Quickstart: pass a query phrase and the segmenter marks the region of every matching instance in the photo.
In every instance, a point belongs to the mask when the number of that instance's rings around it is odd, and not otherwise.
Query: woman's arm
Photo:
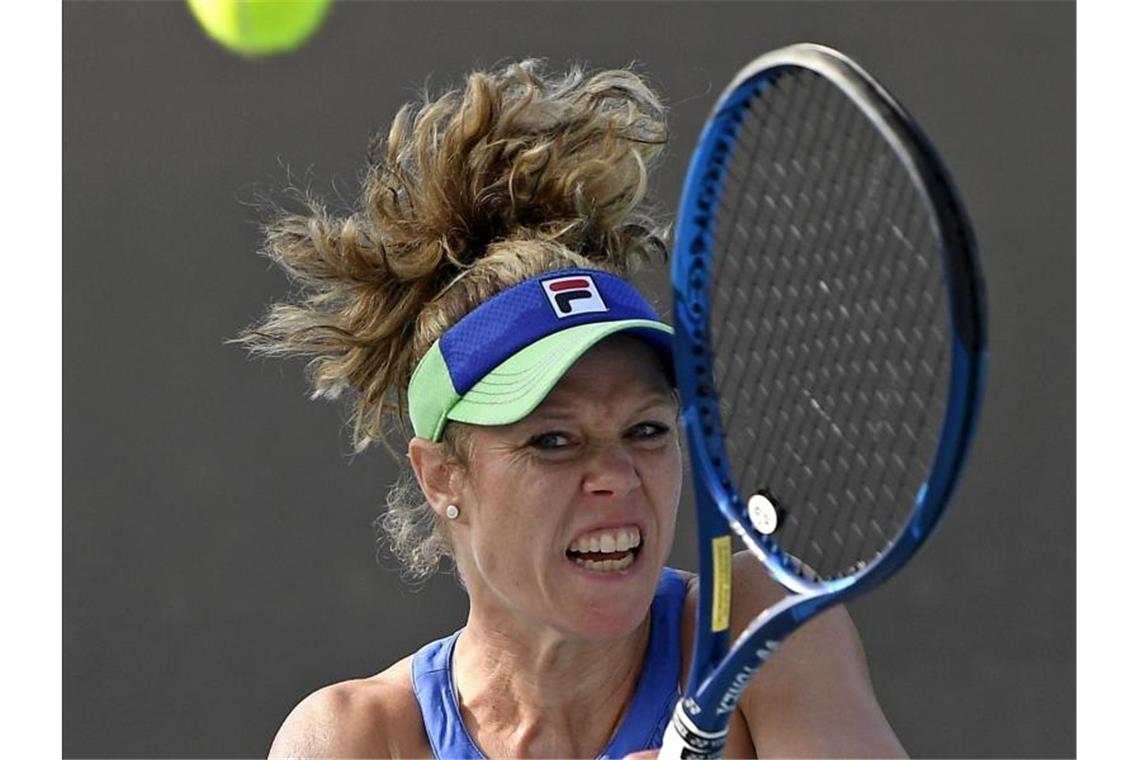
[[[865,757],[886,758],[907,757],[885,717],[873,692],[866,659],[859,635],[845,608],[837,607],[823,613],[793,634],[758,673],[738,704],[758,757]],[[747,552],[734,557],[732,611],[733,637],[761,612],[786,594]]]

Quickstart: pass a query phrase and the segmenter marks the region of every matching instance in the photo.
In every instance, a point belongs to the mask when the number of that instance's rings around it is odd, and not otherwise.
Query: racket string
[[[788,383],[792,390],[798,389],[803,390],[803,384],[800,377],[802,366],[811,353],[806,347],[809,340],[801,340],[801,350],[795,353],[786,342],[782,347],[787,358],[794,362],[787,371]],[[802,459],[796,455],[795,444],[800,433],[799,424],[785,431],[781,438],[780,446],[784,448],[788,455],[784,461],[790,466],[792,461],[802,464]],[[810,313],[814,313],[819,298],[830,296],[826,288],[816,288],[814,298],[803,308]],[[788,475],[786,469],[773,469],[766,475],[774,482],[785,482]],[[830,179],[827,184],[841,188],[841,194],[846,194],[853,189],[849,183],[840,183],[835,179]],[[830,235],[818,246],[834,257],[834,248],[831,242],[834,235]],[[804,282],[817,282],[822,279],[819,273],[813,270],[801,277]],[[767,363],[769,374],[783,371],[781,362],[777,359]],[[850,141],[846,141],[848,151],[858,155],[866,146],[862,140],[851,150]],[[773,329],[766,331],[766,335],[792,335],[785,324],[785,329],[777,331]],[[753,450],[762,444],[767,450],[767,441],[757,440],[753,446]],[[780,381],[777,374],[776,384],[778,390],[784,389],[785,384]],[[745,461],[756,462],[754,455],[751,451]],[[843,225],[832,225],[832,233],[842,229]],[[798,411],[803,410],[802,404],[796,404],[792,407]],[[822,328],[824,321],[817,316],[817,324]],[[777,402],[777,408],[786,409],[786,404]],[[797,415],[797,420],[802,421],[806,415],[801,413]],[[757,477],[762,474],[758,472],[750,472],[750,476]],[[847,255],[846,259],[849,263],[855,258]],[[814,394],[809,393],[809,399],[815,401]],[[787,488],[794,489],[795,485],[792,481]],[[808,478],[813,474],[809,471],[804,473]],[[809,501],[804,507],[813,508]],[[858,173],[851,173],[851,177],[857,177]],[[797,357],[801,359],[799,363],[794,363]],[[841,160],[836,165],[843,165]],[[812,371],[807,367],[809,375]]]
[[[877,362],[872,356],[865,359],[855,397],[847,406],[853,411],[866,408],[869,414],[860,427],[864,428],[861,439],[871,441],[869,454],[856,450],[854,467],[844,458],[846,472],[836,489],[852,503],[851,514],[847,521],[849,531],[858,534],[859,543],[840,549],[835,564],[838,569],[843,570],[856,565],[875,553],[874,549],[868,550],[868,543],[873,541],[880,549],[892,538],[908,506],[905,502],[896,498],[894,493],[878,493],[879,487],[872,488],[869,483],[878,477],[881,486],[883,473],[891,466],[874,443],[884,437],[879,435],[879,426],[890,426],[889,401],[880,401],[878,411],[868,385],[879,389],[873,394],[881,399],[883,394],[882,368],[892,369],[893,363],[902,364],[904,358],[888,353]],[[883,345],[889,350],[895,348],[900,355],[913,345],[910,341],[889,340],[880,325],[889,314],[872,298],[870,302],[875,310],[856,310],[873,317],[869,325],[865,319],[859,329],[860,334],[871,335],[873,330],[880,338],[869,343]],[[894,275],[905,271],[904,290],[914,286],[913,275],[922,270],[922,266],[910,267],[897,266],[890,269],[891,275],[886,292],[891,292],[896,282]],[[894,509],[876,509],[880,499]],[[866,277],[865,282],[869,288],[874,284],[873,278]],[[854,492],[857,477],[862,494]],[[873,529],[878,536],[863,530],[861,526]],[[912,206],[916,197],[912,192],[908,197]],[[903,469],[907,470],[907,463],[900,462]]]
[[[886,540],[887,534],[872,515],[876,494],[864,485],[864,494],[854,493],[850,479],[853,472],[866,472],[870,469],[864,461],[857,467],[850,467],[849,457],[865,460],[861,450],[851,439],[861,442],[869,435],[873,441],[877,435],[872,422],[852,418],[858,409],[872,406],[868,383],[879,384],[879,371],[872,358],[867,358],[861,367],[851,361],[852,371],[858,373],[860,380],[854,395],[843,406],[849,413],[837,427],[840,431],[839,438],[829,439],[846,444],[844,454],[838,455],[838,461],[846,473],[835,490],[847,497],[850,513],[846,520],[848,530],[856,533],[865,540],[867,535],[858,528],[865,520],[878,529],[879,534]],[[878,240],[861,237],[856,240],[860,250],[849,251],[848,260],[855,262],[871,256],[871,266],[867,267],[861,280],[862,289],[851,300],[854,313],[851,319],[851,333],[866,337],[874,332],[875,325],[854,321],[857,317],[875,313],[882,316],[886,313],[878,309],[873,288],[877,281],[874,276],[876,271],[886,278],[888,294],[894,289],[897,275],[907,272],[904,288],[911,286],[909,275],[915,270],[901,266],[887,266]],[[832,520],[827,532],[833,538],[840,556],[835,564],[842,566],[855,563],[863,549],[852,547],[836,529],[840,519]],[[815,519],[824,511],[815,507],[815,495],[825,480],[816,478],[805,495],[805,504],[811,505]],[[793,537],[789,536],[784,542],[793,553],[798,554],[804,550],[798,547]],[[819,461],[829,461],[837,456],[834,451],[825,449],[828,455],[817,454]],[[809,539],[816,535],[814,520],[804,528]],[[841,517],[838,501],[831,495],[832,514]],[[825,556],[826,550],[812,539],[812,547],[818,556]],[[839,359],[839,368],[847,364],[854,341],[848,344],[847,356]],[[902,348],[906,343],[889,342],[880,338],[877,343]],[[891,183],[897,194],[909,186],[904,183]],[[880,365],[890,367],[891,357],[886,355]],[[878,460],[878,452],[872,449],[870,459]],[[867,338],[864,344],[873,345],[877,342]],[[829,390],[823,395],[830,399],[833,395]],[[862,308],[864,303],[877,308]],[[913,202],[914,196],[912,192],[907,197]],[[897,503],[889,498],[886,503]]]
[[[755,267],[759,256],[717,256],[719,272],[715,277],[714,282],[721,282],[727,273],[723,272],[723,266],[727,261],[736,265],[729,281],[736,283],[739,297],[733,300],[740,312],[731,311],[722,322],[735,331],[738,338],[744,332],[738,330],[736,326],[752,324],[748,314],[751,288],[744,285],[740,270],[742,265],[746,264]],[[753,186],[752,174],[757,169],[763,170],[763,164],[754,158],[766,142],[754,133],[743,136],[743,140],[753,143],[753,149],[748,160],[748,174],[742,179],[732,171],[734,161],[726,164],[726,175],[736,182],[737,189]],[[751,230],[765,230],[769,212],[778,213],[779,203],[766,194],[762,196],[767,203],[758,203],[751,193],[725,193],[764,210],[757,219]],[[739,223],[740,207],[743,203],[737,203],[729,218],[728,230],[729,238],[724,244],[727,250],[739,249],[733,244],[739,231],[745,231],[745,241],[750,241],[752,233]],[[776,129],[777,141],[777,155],[787,138],[795,139],[792,128]],[[810,88],[797,88],[792,92],[806,98],[810,95]],[[778,80],[771,84],[769,94],[778,94],[780,85]],[[740,129],[748,129],[756,120],[745,119]],[[734,396],[736,389],[728,388],[722,395]],[[719,237],[724,229],[715,229],[714,240]],[[728,352],[728,356],[737,356],[734,345]]]
[[[785,306],[787,299],[781,297],[792,275],[791,258],[763,255],[769,227],[780,235],[783,225],[773,225],[770,216],[756,219],[746,239],[750,241],[753,232],[761,239],[759,245],[750,245],[744,254],[723,256],[721,260],[744,261],[752,264],[752,276],[746,278],[734,271],[732,281],[735,285],[733,303],[756,314],[756,320],[733,313],[720,322],[728,328],[732,336],[726,347],[723,340],[714,353],[719,360],[734,362],[737,370],[723,382],[722,398],[735,399],[738,391],[742,392],[746,401],[752,401],[751,390],[754,386],[766,394],[769,377],[750,375],[738,345],[742,342],[753,344],[760,329],[756,323],[786,325]],[[761,373],[774,371],[787,347],[779,343],[768,342],[769,362],[758,363]],[[758,301],[748,295],[754,292],[760,278],[767,282],[772,298]],[[732,429],[740,420],[750,420],[749,415],[726,415],[728,434],[732,435]],[[770,180],[755,193],[769,199],[774,195],[768,188],[774,183]],[[787,123],[778,130],[781,135],[795,135],[795,124]],[[782,142],[767,150],[766,155],[786,153]],[[790,336],[790,330],[784,329],[779,331],[767,330],[767,336]],[[803,209],[805,204],[788,202],[788,206]],[[791,225],[808,227],[797,217]],[[781,205],[770,201],[764,205],[768,208],[777,208]],[[799,164],[799,158],[793,154],[788,163]],[[802,192],[789,192],[784,195],[803,196]],[[774,303],[776,310],[775,315],[767,316]],[[757,162],[750,156],[750,172]],[[752,436],[759,444],[759,437],[753,432]],[[830,113],[832,109],[825,107],[823,112]],[[729,253],[734,253],[730,240]],[[756,262],[766,268],[762,272]],[[815,164],[822,167],[822,162],[815,160]],[[835,94],[823,89],[824,94]],[[812,88],[813,94],[821,88]],[[810,88],[799,88],[806,92]]]
[[[945,404],[945,389],[937,387],[945,378],[945,369],[949,362],[948,342],[942,338],[935,324],[937,316],[948,307],[944,304],[933,303],[941,308],[926,309],[927,321],[921,334],[933,334],[940,338],[932,343],[916,342],[917,347],[915,355],[911,357],[914,369],[905,375],[910,378],[906,388],[900,395],[902,403],[907,403],[907,409],[917,409],[917,418],[914,425],[908,425],[905,417],[899,418],[898,425],[906,428],[905,440],[911,441],[906,456],[901,458],[901,463],[913,461],[919,446],[923,445],[929,452],[935,448],[934,429],[926,424],[932,410],[941,409]],[[928,281],[923,293],[925,299],[932,292],[942,293],[939,271],[932,267],[927,267],[925,271]],[[903,486],[908,490],[920,484],[901,482],[907,473],[900,465],[900,481],[895,490],[900,490]],[[924,348],[928,354],[931,344],[937,348],[932,363],[923,353]],[[921,394],[914,389],[921,377],[926,382]]]
[[[777,392],[784,391],[784,384],[776,373],[786,365],[785,359],[795,360],[796,354],[789,345],[792,333],[786,314],[795,297],[795,289],[771,277],[764,288],[774,297],[762,303],[758,321],[767,326],[762,336],[768,347],[767,361],[758,362],[760,376],[750,376],[745,372],[737,372],[738,385],[746,390],[756,385],[767,397],[774,380]],[[844,154],[853,152],[857,154],[862,147],[860,142],[852,148],[848,143],[846,149],[830,149],[827,162],[809,161],[824,172],[830,172],[844,164]],[[744,335],[744,331],[737,331],[737,341],[729,345],[727,351],[717,351],[717,357],[729,357],[740,366],[744,365],[737,344]],[[743,461],[756,462],[755,454],[758,447],[771,459],[775,460],[767,447],[768,438],[754,435],[752,448]],[[781,270],[791,277],[793,257],[764,255],[755,257],[769,263],[775,260],[783,265]],[[832,128],[838,124],[841,132],[848,133],[854,115],[848,109],[845,121],[835,118],[827,120]],[[794,218],[789,226],[801,227],[810,234],[815,225],[803,224],[802,215],[808,213],[809,204],[800,203],[801,217]],[[836,179],[828,173],[825,181],[816,181],[816,195],[822,195],[825,203],[827,198],[824,187],[835,184]],[[744,289],[755,291],[759,284],[754,278],[745,285],[739,279],[738,294]],[[815,258],[817,262],[822,261],[817,250],[821,248],[834,258],[833,246],[829,245],[816,246]],[[821,136],[824,145],[832,146],[831,133],[825,130]],[[762,234],[769,220],[757,220],[756,228]],[[736,388],[728,385],[724,394],[730,398],[735,398]],[[819,277],[814,273],[810,276],[797,278],[808,282],[819,281]],[[822,323],[814,309],[808,309],[809,315],[815,317],[817,324]],[[767,316],[772,303],[777,305],[775,315]],[[775,429],[769,418],[765,418],[769,433]],[[785,405],[775,403],[774,408],[784,414]],[[747,419],[749,415],[734,415],[729,420]],[[829,87],[833,103],[841,101]],[[795,125],[789,125],[784,132],[795,132]],[[816,288],[816,296],[822,294],[825,288]],[[749,480],[757,473],[748,473],[745,478]],[[825,106],[824,113],[831,113],[833,109]],[[755,336],[749,335],[748,343],[754,342]],[[794,155],[790,160],[799,163]],[[798,373],[794,370],[790,372],[793,377]],[[773,151],[783,150],[779,145]]]
[[[852,455],[859,456],[858,442],[864,437],[858,421],[842,412],[854,410],[855,404],[850,402],[837,406],[835,392],[826,378],[811,375],[794,378],[794,388],[810,402],[796,404],[796,422],[782,436],[782,444],[787,451],[783,466],[774,470],[771,477],[774,483],[788,489],[788,493],[796,498],[797,511],[804,515],[789,523],[789,532],[780,540],[788,551],[822,570],[821,562],[826,553],[818,541],[826,537],[832,538],[837,546],[833,551],[842,551],[843,535],[835,530],[837,523],[843,515],[834,503],[830,511],[817,503],[814,493],[821,485],[835,481],[824,477],[821,466],[836,459],[843,470]],[[825,362],[820,368],[820,375],[829,374],[833,382],[848,365],[847,374],[854,374],[866,381],[868,372],[849,363],[850,352],[862,347],[859,341],[851,340],[835,355],[835,370],[827,374]],[[802,491],[789,471],[794,461],[806,485]],[[856,496],[841,485],[838,489],[849,497],[844,505],[850,507]],[[856,260],[858,256],[849,250],[844,258],[849,261]],[[804,457],[796,456],[796,447],[804,449]],[[827,425],[814,424],[817,417],[822,417]],[[855,396],[862,396],[866,391],[861,387]],[[825,530],[818,527],[821,520],[826,523]],[[804,433],[805,425],[814,435]],[[819,451],[820,441],[827,448]],[[814,437],[816,451],[812,452]],[[832,515],[829,522],[824,515]],[[818,463],[813,471],[812,462]]]
[[[744,307],[751,307],[757,318],[732,318],[726,321],[734,337],[727,346],[717,348],[715,355],[737,363],[738,371],[727,378],[722,395],[724,399],[735,399],[738,392],[742,392],[750,406],[752,399],[751,388],[767,391],[769,377],[763,376],[750,376],[744,360],[745,353],[739,350],[741,343],[753,345],[762,324],[774,324],[789,327],[785,313],[786,299],[781,296],[787,290],[793,274],[791,258],[764,255],[768,228],[781,235],[782,226],[771,224],[771,219],[757,219],[752,229],[761,239],[760,244],[750,246],[748,251],[736,257],[730,255],[725,257],[745,260],[753,263],[752,277],[745,278],[738,275],[734,277],[736,301]],[[768,343],[770,362],[760,362],[758,371],[765,373],[778,366],[786,347],[782,344]],[[757,299],[749,294],[757,292],[757,283],[762,280],[766,281],[773,299]],[[746,415],[725,414],[729,430],[739,421],[751,419]],[[790,336],[790,329],[767,330],[768,335]],[[765,316],[774,303],[777,312],[770,320]],[[795,134],[794,125],[789,124],[781,133]],[[759,268],[763,264],[769,271],[767,278]],[[781,144],[771,150],[777,154],[784,149]],[[789,204],[802,209],[806,204]],[[786,278],[782,281],[778,278],[781,273]],[[764,192],[765,197],[771,197],[771,193]],[[771,208],[779,204],[768,203]],[[752,461],[751,453],[746,461]]]
[[[830,491],[833,520],[826,524],[828,535],[836,545],[832,553],[816,545],[816,552],[824,556],[835,555],[832,571],[844,572],[871,558],[892,539],[910,505],[892,491],[883,491],[881,487],[891,467],[897,465],[901,472],[918,469],[908,460],[901,460],[896,451],[884,450],[880,441],[892,441],[891,428],[893,414],[890,403],[892,390],[905,405],[905,394],[898,394],[891,381],[899,376],[898,367],[906,365],[910,341],[886,341],[881,322],[890,316],[889,310],[879,309],[877,301],[871,301],[870,309],[855,309],[856,316],[871,317],[871,321],[863,320],[856,329],[869,345],[883,345],[889,350],[882,356],[872,355],[851,363],[851,371],[858,372],[860,381],[853,395],[847,398],[845,406],[850,412],[842,424],[859,443],[859,447],[835,458],[842,469]],[[836,511],[836,492],[846,499],[847,514]],[[807,536],[816,536],[822,532],[813,525],[808,525]],[[845,543],[841,531],[843,527],[855,541]],[[816,495],[810,492],[805,500],[814,505]],[[906,273],[911,276],[921,269],[915,268]],[[799,549],[792,545],[789,550],[799,554]],[[905,287],[909,287],[912,279],[908,277]]]
[[[786,285],[769,281],[767,288],[777,305],[776,314],[768,316],[769,307],[760,313],[759,321],[764,327],[763,339],[768,342],[767,361],[759,362],[759,381],[755,375],[740,374],[743,390],[757,385],[767,400],[774,373],[781,369],[790,377],[786,384],[776,374],[774,380],[777,397],[801,387],[802,364],[811,344],[822,342],[817,335],[825,322],[820,316],[819,299],[826,297],[827,286],[813,288],[809,305],[798,310],[807,314],[806,319],[795,311],[785,316],[798,295],[795,285],[791,281]],[[835,259],[833,246],[813,244],[820,231],[806,220],[811,203],[804,203],[806,192],[795,193],[799,202],[793,205],[800,212],[784,221],[783,225],[796,232],[796,250],[778,258],[785,272],[793,272],[791,262],[799,260],[798,249],[805,246],[817,267],[825,263],[819,251],[824,250],[831,259]],[[766,415],[763,420],[766,436],[751,433],[752,445],[748,455],[742,460],[753,464],[742,478],[742,482],[782,483],[787,473],[773,474],[772,469],[779,462],[768,445],[767,439],[777,428]],[[800,166],[801,175],[810,174],[803,168],[812,165],[814,174],[827,173],[827,181],[815,180],[816,194],[826,202],[827,194],[821,188],[837,184],[832,170],[845,164],[845,153],[859,155],[864,143],[848,140],[842,148],[830,150],[826,163],[809,155],[805,159],[794,153],[787,158],[790,164]],[[788,466],[798,466],[810,477],[812,468],[797,455],[795,443],[801,434],[796,424],[804,419],[802,413],[792,420],[785,410],[790,406],[781,402],[772,405],[783,417],[781,428],[787,431],[781,441]],[[812,333],[801,337],[798,347],[791,345],[793,326],[802,331],[810,321],[815,324]],[[818,272],[813,271],[807,275],[799,275],[794,279],[809,286],[823,282]],[[829,127],[839,124],[841,133],[848,134],[851,120],[829,119]],[[756,453],[758,447],[770,464],[766,473],[761,473]],[[741,355],[732,346],[728,354],[739,365]],[[824,144],[831,146],[830,132],[825,128],[821,135]],[[779,490],[785,494],[794,487],[793,483]],[[765,225],[761,219],[755,226],[762,231]],[[824,114],[830,114],[834,109],[824,106]],[[748,286],[752,290],[759,284],[752,281]],[[800,321],[798,325],[792,325],[788,318]],[[774,257],[764,255],[763,260],[770,262]],[[840,184],[842,194],[850,192]],[[798,411],[802,405],[796,404],[791,407]],[[795,131],[795,125],[790,125],[787,131]],[[748,415],[739,415],[731,419],[739,419]],[[774,340],[778,336],[787,340]],[[792,511],[792,520],[797,519]]]
[[[933,446],[924,433],[933,406],[927,401],[946,361],[945,338],[934,324],[943,310],[936,267],[922,267],[932,238],[915,227],[927,222],[907,175],[880,136],[835,87],[818,78],[807,83],[770,84],[758,93],[750,114],[738,123],[737,145],[748,145],[744,160],[732,155],[726,163],[719,218],[730,220],[714,229],[713,297],[709,305],[719,341],[713,348],[714,376],[722,401],[721,422],[736,484],[748,493],[763,487],[788,509],[778,536],[780,548],[827,576],[869,559],[886,544],[911,505],[906,496]],[[932,335],[937,348],[932,371],[922,349]],[[875,443],[897,438],[904,431],[905,453]],[[928,272],[917,298],[911,289]],[[921,393],[914,391],[920,375],[927,379]],[[842,390],[855,375],[855,391]],[[772,294],[758,303],[755,293]]]

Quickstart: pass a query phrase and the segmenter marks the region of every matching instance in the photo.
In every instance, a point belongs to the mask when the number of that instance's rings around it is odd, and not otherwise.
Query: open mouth
[[[640,531],[635,525],[619,528],[594,531],[577,538],[566,551],[566,556],[577,565],[585,569],[597,572],[610,572],[622,570],[633,564],[640,550],[641,544]]]

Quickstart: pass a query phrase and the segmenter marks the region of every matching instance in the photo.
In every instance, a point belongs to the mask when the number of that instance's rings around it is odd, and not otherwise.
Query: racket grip
[[[722,758],[727,737],[727,728],[717,733],[708,733],[697,728],[686,713],[683,706],[684,700],[679,700],[676,706],[671,720],[665,731],[661,750],[658,756],[659,760],[679,760],[683,758]]]

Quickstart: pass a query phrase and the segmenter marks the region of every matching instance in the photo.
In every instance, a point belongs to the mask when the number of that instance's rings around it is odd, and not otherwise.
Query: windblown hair
[[[262,321],[243,332],[238,340],[259,355],[308,357],[307,373],[316,397],[337,398],[347,390],[353,398],[353,442],[358,450],[383,437],[388,423],[408,435],[406,389],[417,362],[448,327],[495,293],[545,271],[577,266],[627,275],[644,261],[665,258],[665,242],[649,214],[641,208],[649,167],[667,139],[662,105],[648,86],[630,70],[611,70],[588,75],[576,68],[561,76],[547,76],[537,61],[524,61],[496,71],[470,73],[463,88],[401,108],[385,137],[375,135],[368,148],[368,166],[357,210],[341,217],[330,213],[322,202],[306,194],[304,213],[277,212],[266,225],[262,252],[283,268],[300,288],[293,300],[272,305]],[[446,537],[407,473],[388,498],[388,511],[381,520],[394,551],[416,578],[430,575],[448,550]],[[444,441],[459,458],[452,435]]]

